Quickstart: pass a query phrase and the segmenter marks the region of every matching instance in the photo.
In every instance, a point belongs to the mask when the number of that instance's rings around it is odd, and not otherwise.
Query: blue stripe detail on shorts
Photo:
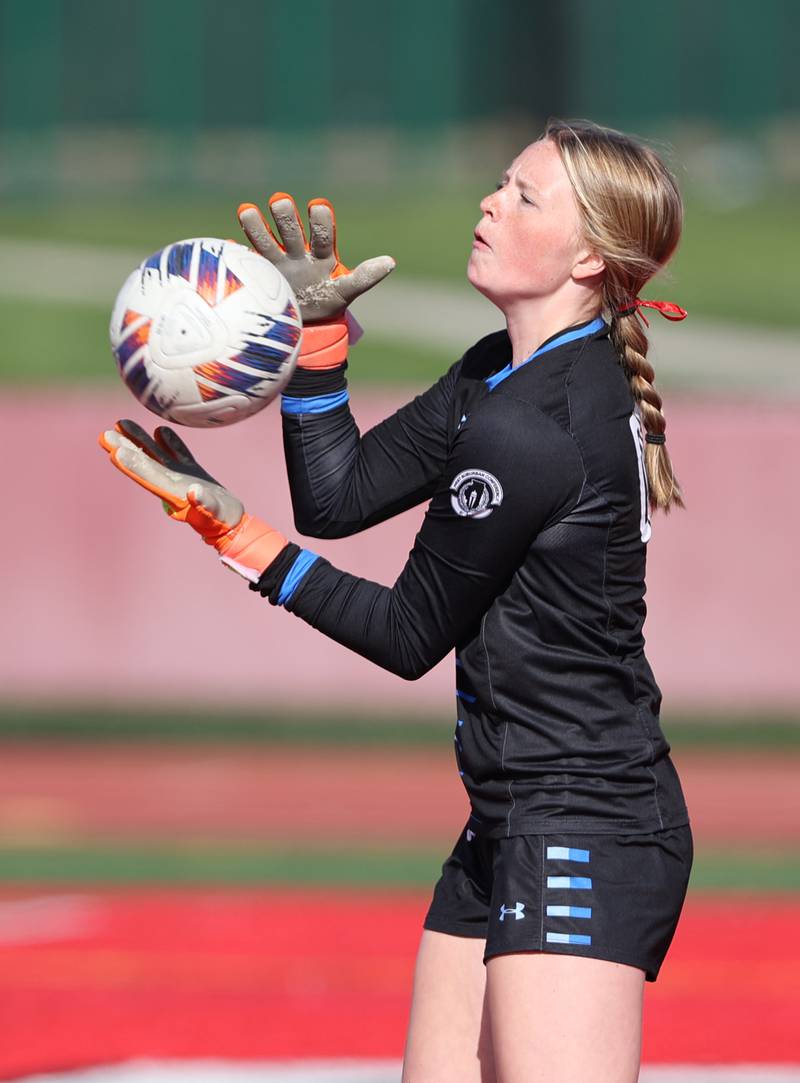
[[[456,696],[464,700],[469,703],[476,703],[476,696],[468,693],[459,689],[456,689]]]
[[[548,846],[546,852],[546,857],[551,860],[556,859],[566,860],[584,863],[588,863],[590,859],[590,851],[586,850],[557,846]]]
[[[549,943],[579,945],[591,945],[592,941],[591,935],[552,932],[548,931],[546,934],[546,942]]]
[[[547,878],[547,888],[579,889],[588,890],[592,888],[592,878],[568,876],[549,876]]]
[[[290,601],[309,569],[318,558],[318,555],[308,550],[302,549],[284,578],[280,591],[278,601],[278,605],[285,605]]]
[[[547,905],[546,910],[546,916],[551,917],[566,917],[590,919],[592,915],[592,909],[588,907],[579,907],[563,905]]]
[[[346,389],[341,391],[324,395],[304,397],[297,397],[282,395],[281,400],[281,413],[291,415],[317,414],[330,411],[346,403],[349,398],[349,393]]]

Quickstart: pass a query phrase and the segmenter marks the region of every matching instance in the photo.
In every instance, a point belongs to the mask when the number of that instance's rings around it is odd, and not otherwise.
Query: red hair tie
[[[654,309],[667,319],[674,321],[680,321],[686,318],[688,312],[680,306],[671,302],[643,300],[636,297],[628,308],[618,310],[617,315],[622,317],[637,314],[649,328],[649,322],[640,309],[646,307]]]

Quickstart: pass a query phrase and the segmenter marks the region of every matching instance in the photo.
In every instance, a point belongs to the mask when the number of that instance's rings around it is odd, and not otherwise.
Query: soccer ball
[[[110,323],[111,346],[124,382],[142,405],[166,420],[189,426],[208,427],[235,423],[264,408],[282,391],[292,375],[299,351],[302,325],[295,296],[283,275],[262,256],[235,242],[211,238],[196,238],[176,242],[151,255],[127,278],[115,302]]]

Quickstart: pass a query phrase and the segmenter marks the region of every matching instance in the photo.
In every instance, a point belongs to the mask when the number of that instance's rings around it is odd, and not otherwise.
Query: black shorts
[[[484,961],[498,955],[519,952],[541,952],[585,956],[627,964],[645,970],[647,980],[654,981],[674,935],[687,887],[694,852],[689,825],[643,835],[525,835],[499,839],[482,838],[466,827],[445,864],[423,927],[429,930],[487,940]]]

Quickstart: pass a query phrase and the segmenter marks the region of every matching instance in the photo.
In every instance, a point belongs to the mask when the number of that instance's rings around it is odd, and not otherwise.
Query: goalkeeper
[[[679,240],[683,208],[674,180],[656,153],[628,136],[590,124],[550,123],[541,139],[521,151],[482,206],[468,268],[468,280],[503,312],[507,327],[472,346],[431,388],[362,437],[350,413],[345,373],[352,300],[387,275],[394,263],[384,256],[349,271],[338,258],[333,210],[324,199],[310,203],[308,243],[293,200],[280,192],[269,201],[278,239],[256,206],[240,207],[240,220],[251,243],[286,275],[299,299],[305,327],[299,365],[282,401],[284,443],[296,525],[301,534],[330,538],[350,535],[427,500],[427,513],[405,568],[391,589],[348,574],[245,511],[238,500],[199,466],[177,434],[162,426],[152,438],[133,422],[120,422],[100,437],[115,466],[162,499],[173,517],[187,522],[260,594],[376,664],[412,680],[456,648],[456,756],[471,805],[469,818],[435,888],[418,955],[403,1078],[406,1083],[546,1080],[550,1083],[632,1083],[638,1078],[643,985],[656,977],[677,925],[691,866],[691,834],[681,789],[659,721],[660,693],[644,653],[644,572],[651,510],[682,503],[665,444],[665,421],[647,354],[643,307],[682,319],[678,306],[639,299],[640,288],[669,260]]]

